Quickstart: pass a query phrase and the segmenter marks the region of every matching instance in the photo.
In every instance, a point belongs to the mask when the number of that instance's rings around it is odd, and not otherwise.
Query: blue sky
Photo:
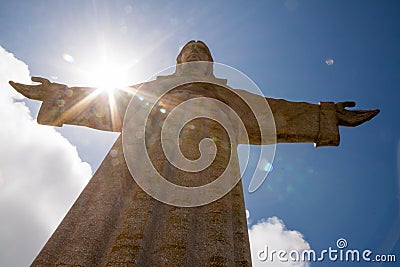
[[[338,238],[345,237],[351,248],[370,249],[376,253],[400,255],[400,131],[398,106],[400,77],[400,22],[398,1],[303,1],[297,0],[275,1],[204,1],[197,3],[178,1],[45,1],[5,1],[0,4],[0,46],[28,65],[31,76],[42,76],[63,84],[89,86],[84,70],[89,70],[97,63],[104,48],[115,61],[128,66],[128,82],[134,84],[173,64],[180,47],[191,39],[203,40],[210,48],[215,61],[229,65],[245,73],[259,86],[265,96],[307,102],[355,100],[359,109],[380,109],[381,113],[374,119],[356,128],[341,128],[341,143],[339,147],[314,148],[312,144],[278,144],[273,169],[260,189],[250,194],[244,185],[246,205],[250,213],[250,226],[275,215],[282,220],[288,229],[299,231],[312,248],[318,251],[334,246]],[[117,135],[78,127],[66,126],[57,130],[75,146],[82,160],[89,163],[93,171],[97,168],[115,139]],[[24,100],[35,118],[40,103]],[[338,266],[338,262],[311,263],[311,266]],[[332,66],[325,63],[327,59],[334,59]],[[65,54],[72,56],[73,60],[65,61]],[[374,265],[370,266],[395,266],[388,263]],[[250,182],[244,176],[244,184]]]

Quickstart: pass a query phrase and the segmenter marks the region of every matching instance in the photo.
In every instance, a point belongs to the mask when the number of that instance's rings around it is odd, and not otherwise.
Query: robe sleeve
[[[245,124],[250,144],[270,144],[268,137],[260,136],[262,132],[270,133],[270,130],[263,131],[259,129],[266,126],[271,127],[271,112],[274,120],[276,135],[276,143],[283,143],[306,142],[312,142],[316,147],[323,146],[338,146],[340,141],[338,122],[335,105],[333,102],[321,102],[318,104],[312,104],[304,102],[293,102],[281,99],[265,98],[259,95],[254,94],[241,90],[235,90],[240,95],[244,97],[250,108],[257,107],[267,102],[269,106],[270,112],[265,108],[258,112],[257,119],[247,119],[243,120]],[[239,138],[239,143],[244,143],[245,138]]]
[[[106,92],[103,92],[94,88],[84,87],[66,87],[46,97],[41,106],[37,119],[38,123],[41,124],[61,127],[64,124],[84,126],[100,130],[109,131],[120,132],[122,128],[122,121],[126,109],[132,96],[130,93],[119,90],[114,92],[113,97]]]

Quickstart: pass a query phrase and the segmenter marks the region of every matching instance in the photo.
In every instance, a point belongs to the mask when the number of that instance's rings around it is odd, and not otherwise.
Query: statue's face
[[[194,42],[187,45],[182,52],[181,62],[183,63],[187,62],[200,61],[208,61],[209,57],[208,52],[204,45],[200,43],[199,43]]]

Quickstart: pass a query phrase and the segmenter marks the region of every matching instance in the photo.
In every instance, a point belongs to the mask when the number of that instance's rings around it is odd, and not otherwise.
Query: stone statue
[[[231,190],[211,203],[194,207],[169,205],[150,196],[134,180],[123,154],[121,135],[88,184],[57,229],[34,261],[33,266],[63,265],[100,266],[108,265],[135,266],[251,266],[251,260],[241,180],[235,183]],[[273,142],[312,142],[317,146],[339,146],[339,126],[357,126],[373,118],[380,110],[349,110],[345,108],[355,106],[355,102],[325,102],[314,104],[267,98],[236,89],[228,90],[222,85],[197,82],[183,84],[169,91],[162,99],[163,113],[150,111],[151,121],[146,125],[147,149],[157,170],[171,182],[188,186],[196,186],[208,183],[219,177],[226,168],[231,153],[228,147],[236,148],[238,143],[263,144],[272,143],[271,138],[264,142],[261,121],[274,120],[276,132]],[[68,86],[51,82],[45,78],[33,77],[32,80],[40,85],[26,85],[10,81],[11,86],[28,98],[43,101],[37,120],[41,124],[59,126],[66,124],[79,125],[109,131],[121,132],[126,122],[125,110],[141,105],[136,91],[151,96],[152,90],[157,84],[179,78],[188,70],[177,65],[175,74],[131,87],[131,91],[115,91],[111,106],[107,94],[93,88]],[[200,157],[198,145],[203,138],[212,137],[218,152],[210,167],[190,174],[171,165],[160,144],[162,123],[166,120],[166,116],[175,106],[199,96],[216,99],[230,107],[242,119],[248,139],[242,139],[239,133],[231,140],[226,132],[215,121],[196,119],[190,122],[190,127],[183,127],[179,137],[182,153],[188,158],[194,160]],[[177,64],[196,62],[214,62],[207,45],[200,41],[190,41],[182,49],[177,58]],[[274,117],[256,118],[242,100],[242,96],[255,105],[261,101],[267,102]],[[216,81],[211,67],[205,66],[201,73]],[[236,159],[229,175],[240,177]],[[229,120],[230,116],[225,110],[223,116]],[[200,109],[213,109],[213,107],[200,107]]]

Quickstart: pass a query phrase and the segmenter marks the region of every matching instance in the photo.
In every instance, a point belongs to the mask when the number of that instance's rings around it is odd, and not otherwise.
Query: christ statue
[[[207,45],[200,41],[190,41],[181,50],[177,58],[175,72],[110,94],[95,88],[83,87],[70,87],[38,77],[31,78],[38,85],[27,85],[9,81],[12,86],[25,97],[43,102],[36,121],[41,124],[61,127],[65,124],[84,126],[105,131],[122,132],[96,172],[61,223],[33,262],[33,266],[63,265],[98,266],[251,266],[251,260],[244,200],[236,147],[240,144],[267,145],[277,143],[309,142],[319,146],[339,146],[339,126],[357,126],[373,118],[380,110],[350,110],[346,108],[355,106],[355,102],[322,102],[315,104],[274,99],[251,93],[240,88],[231,88],[223,77],[216,77],[213,68],[214,61]]]

